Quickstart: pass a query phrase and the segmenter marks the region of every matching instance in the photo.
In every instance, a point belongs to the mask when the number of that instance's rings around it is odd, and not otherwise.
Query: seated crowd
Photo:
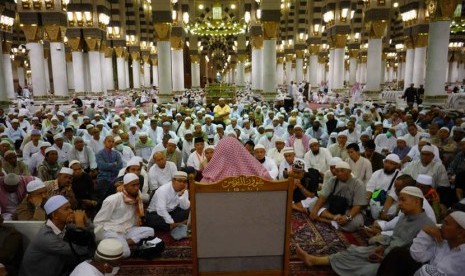
[[[291,173],[294,177],[293,211],[304,213],[317,223],[326,223],[338,230],[352,232],[364,229],[371,237],[370,246],[356,247],[328,256],[312,256],[296,245],[297,255],[308,265],[330,265],[338,274],[348,275],[355,270],[362,275],[393,275],[391,262],[403,262],[417,275],[460,275],[465,266],[465,204],[463,192],[465,184],[465,124],[459,113],[447,112],[437,107],[400,110],[388,105],[383,107],[368,103],[352,107],[342,104],[312,110],[306,107],[286,111],[284,107],[245,102],[227,104],[223,98],[211,106],[181,99],[178,103],[156,106],[150,116],[137,108],[124,108],[119,112],[106,108],[97,109],[93,102],[84,110],[61,110],[58,104],[50,111],[46,105],[32,114],[26,107],[12,108],[6,117],[0,109],[0,220],[41,221],[45,223],[23,253],[21,239],[11,227],[0,223],[0,262],[11,275],[40,275],[41,271],[49,271],[48,275],[100,275],[115,272],[122,258],[158,256],[164,245],[158,234],[166,232],[176,239],[188,238],[190,205],[188,191],[188,174],[194,174],[197,181],[213,182],[229,175],[258,175],[273,179],[287,179]],[[409,258],[398,258],[402,253]]]

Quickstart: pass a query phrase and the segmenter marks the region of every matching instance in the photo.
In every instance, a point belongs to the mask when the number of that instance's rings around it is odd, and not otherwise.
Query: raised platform
[[[206,93],[206,97],[207,103],[208,104],[214,103],[215,104],[218,102],[219,98],[225,98],[225,99],[227,103],[231,102],[235,102],[235,100],[237,88],[236,86],[221,84],[209,84],[205,89]]]

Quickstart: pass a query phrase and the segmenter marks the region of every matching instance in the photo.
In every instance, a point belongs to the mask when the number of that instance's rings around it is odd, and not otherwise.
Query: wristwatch
[[[351,215],[347,215],[346,218],[348,221],[352,221],[352,216]]]

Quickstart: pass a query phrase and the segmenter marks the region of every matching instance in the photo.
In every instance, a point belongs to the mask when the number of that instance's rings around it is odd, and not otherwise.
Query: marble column
[[[296,55],[296,64],[295,79],[298,84],[304,80],[303,75],[303,61],[304,51],[302,50],[297,50],[295,51]]]
[[[415,54],[415,50],[413,46],[413,43],[412,38],[407,38],[405,42],[406,48],[407,46],[406,55],[405,69],[404,82],[404,90],[409,87],[412,82],[413,84],[413,74],[414,66]]]
[[[141,88],[140,81],[140,53],[137,51],[133,51],[135,52],[131,52],[132,62],[132,69],[133,89],[139,89]]]
[[[289,85],[290,84],[292,80],[291,76],[292,68],[292,61],[293,55],[291,54],[286,54],[285,71],[285,75],[286,75],[285,79],[286,79],[285,83]]]
[[[319,45],[313,45],[308,49],[310,49],[309,68],[308,67],[309,73],[309,82],[311,86],[311,87],[315,87],[319,85],[318,78],[318,57]]]
[[[31,71],[33,94],[36,97],[47,97],[47,87],[46,82],[47,82],[44,63],[44,52],[42,44],[37,42],[31,42],[26,44],[26,46],[29,51],[29,56]]]
[[[334,50],[333,48],[329,50],[329,70],[327,78],[328,86],[328,90],[331,91],[332,87],[333,89],[334,77],[334,61],[335,53],[334,55]]]
[[[270,101],[274,100],[276,96],[276,92],[277,82],[276,78],[277,76],[276,72],[277,56],[276,47],[277,31],[279,24],[278,22],[262,22],[263,28],[264,37],[263,48],[263,77],[262,82],[263,90],[262,94],[265,100]]]
[[[67,73],[66,69],[65,48],[63,42],[50,42],[50,52],[52,68],[52,72],[54,91],[54,96],[61,97],[69,97],[68,88]]]
[[[357,81],[356,75],[357,73],[358,53],[359,54],[358,50],[350,50],[349,53],[349,85],[352,85],[356,83]]]
[[[368,39],[367,60],[367,72],[370,72],[369,77],[367,75],[366,90],[369,91],[381,91],[381,84],[384,79],[383,74],[384,71],[382,61],[382,37],[384,33],[387,23],[383,24],[384,23],[376,21],[371,23],[371,28],[382,28],[382,31],[372,32],[370,38]],[[378,74],[372,72],[378,72]],[[380,26],[377,25],[380,24]]]
[[[414,37],[415,43],[414,65],[413,72],[413,77],[412,82],[414,83],[415,87],[419,87],[420,85],[424,85],[426,69],[426,58],[427,50],[428,34],[419,34]]]
[[[103,92],[102,84],[101,63],[100,56],[100,52],[98,51],[89,51],[89,61],[90,81],[91,89],[89,90],[93,93],[99,93]]]
[[[171,51],[172,57],[172,78],[173,92],[180,92],[185,90],[184,83],[184,65],[183,50],[183,46],[182,37],[176,37],[172,36],[171,39],[171,47],[174,49]]]
[[[20,86],[24,88],[26,84],[25,76],[25,72],[24,67],[20,66],[22,67],[17,67],[18,82]]]
[[[236,85],[240,87],[244,87],[246,85],[245,72],[245,64],[247,60],[247,55],[243,54],[239,54],[238,56],[237,71]]]
[[[284,83],[284,58],[282,57],[278,57],[277,60],[276,74],[277,78],[277,85],[283,85]]]
[[[13,74],[12,60],[11,62],[9,51],[10,53],[11,44],[7,43],[4,43],[2,50],[3,54],[3,64],[2,62],[3,69],[5,88],[6,94],[9,100],[10,99],[15,99],[15,92]]]
[[[147,88],[149,88],[151,85],[150,81],[151,77],[151,72],[150,74],[151,68],[149,61],[149,57],[147,56],[148,57],[144,57],[144,66],[143,64],[144,72],[144,82],[143,86]]]
[[[261,91],[263,87],[262,88],[263,70],[263,44],[264,44],[262,36],[252,36],[251,40],[252,46],[252,83],[251,87],[253,91]]]
[[[124,56],[125,48],[123,47],[119,47],[115,48],[115,49],[117,68],[117,78],[118,90],[126,90],[128,87],[126,85],[125,62],[125,58]]]
[[[458,65],[457,61],[453,60],[449,62],[448,77],[447,82],[454,84],[457,82],[458,76]]]
[[[160,101],[163,103],[170,101],[172,97],[172,78],[171,71],[172,73],[171,54],[171,44],[168,36],[168,40],[160,40],[157,42],[158,54],[158,71],[159,91]]]
[[[201,85],[200,80],[200,56],[198,55],[191,55],[191,75],[192,81],[191,79],[192,88],[200,88]],[[243,74],[242,76],[242,82],[243,80]],[[239,62],[238,64],[238,69],[239,67]],[[241,63],[240,63],[241,65],[243,64]]]
[[[7,93],[6,92],[5,77],[4,70],[3,66],[0,66],[0,101],[7,101],[8,99]],[[4,56],[0,54],[0,65],[4,63],[3,62]],[[0,41],[0,53],[4,52],[3,51],[2,48],[2,44]]]
[[[104,65],[103,64],[104,72],[103,70],[104,78],[104,87],[106,91],[110,90],[111,91],[115,90],[114,78],[113,73],[114,69],[113,68],[113,50],[110,46],[105,49],[104,56],[104,61],[103,59]]]
[[[152,65],[152,86],[159,86],[158,75],[158,60],[157,58],[153,58],[151,59]]]
[[[433,14],[430,19],[428,42],[428,51],[426,68],[425,87],[425,104],[444,103],[447,99],[447,95],[444,90],[444,83],[447,65],[448,49],[450,34],[450,22],[453,14],[458,3],[458,0],[438,0],[441,10],[436,10],[437,14]]]
[[[72,54],[73,66],[74,84],[76,94],[77,93],[86,91],[85,78],[84,59],[83,52],[79,51],[73,51]]]

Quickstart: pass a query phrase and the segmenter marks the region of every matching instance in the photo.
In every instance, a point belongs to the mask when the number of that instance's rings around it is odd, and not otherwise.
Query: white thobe
[[[350,166],[352,170],[352,174],[357,178],[359,179],[365,184],[369,181],[372,175],[372,167],[371,162],[367,159],[361,156],[359,158],[356,163],[350,158],[346,159],[346,161]]]
[[[310,149],[304,156],[304,160],[310,169],[311,168],[315,169],[322,173],[326,172],[329,168],[329,163],[332,157],[332,156],[329,150],[325,148],[319,147],[319,152],[316,156]]]
[[[169,213],[178,207],[178,206],[182,209],[186,210],[190,208],[189,195],[186,189],[180,197],[174,189],[172,184],[170,185],[164,185],[159,188],[155,193],[147,209],[148,212],[155,212],[164,219],[167,224],[171,224],[175,222]]]
[[[449,187],[450,185],[448,178],[446,169],[442,163],[434,161],[430,162],[427,166],[423,166],[420,160],[415,161],[411,161],[402,171],[402,173],[410,175],[415,180],[419,174],[426,174],[432,177],[433,181],[432,185],[436,190],[440,186]]]
[[[268,150],[267,155],[268,157],[273,159],[274,160],[276,164],[281,164],[281,163],[284,159],[284,154],[283,156],[282,149],[280,153],[277,148],[270,148],[272,149]]]
[[[199,171],[200,169],[200,164],[206,159],[203,151],[202,154],[198,154],[197,151],[193,151],[195,152],[191,153],[187,161],[187,166],[193,167],[195,170]]]
[[[265,159],[264,163],[262,163],[263,166],[268,172],[273,179],[277,179],[279,171],[277,166],[273,159],[272,159],[269,157],[265,157]]]
[[[166,184],[171,183],[172,179],[177,171],[177,168],[175,163],[170,161],[166,161],[166,166],[162,169],[156,164],[155,164],[150,168],[149,173],[149,187],[150,191],[154,191],[156,190],[161,186]]]

